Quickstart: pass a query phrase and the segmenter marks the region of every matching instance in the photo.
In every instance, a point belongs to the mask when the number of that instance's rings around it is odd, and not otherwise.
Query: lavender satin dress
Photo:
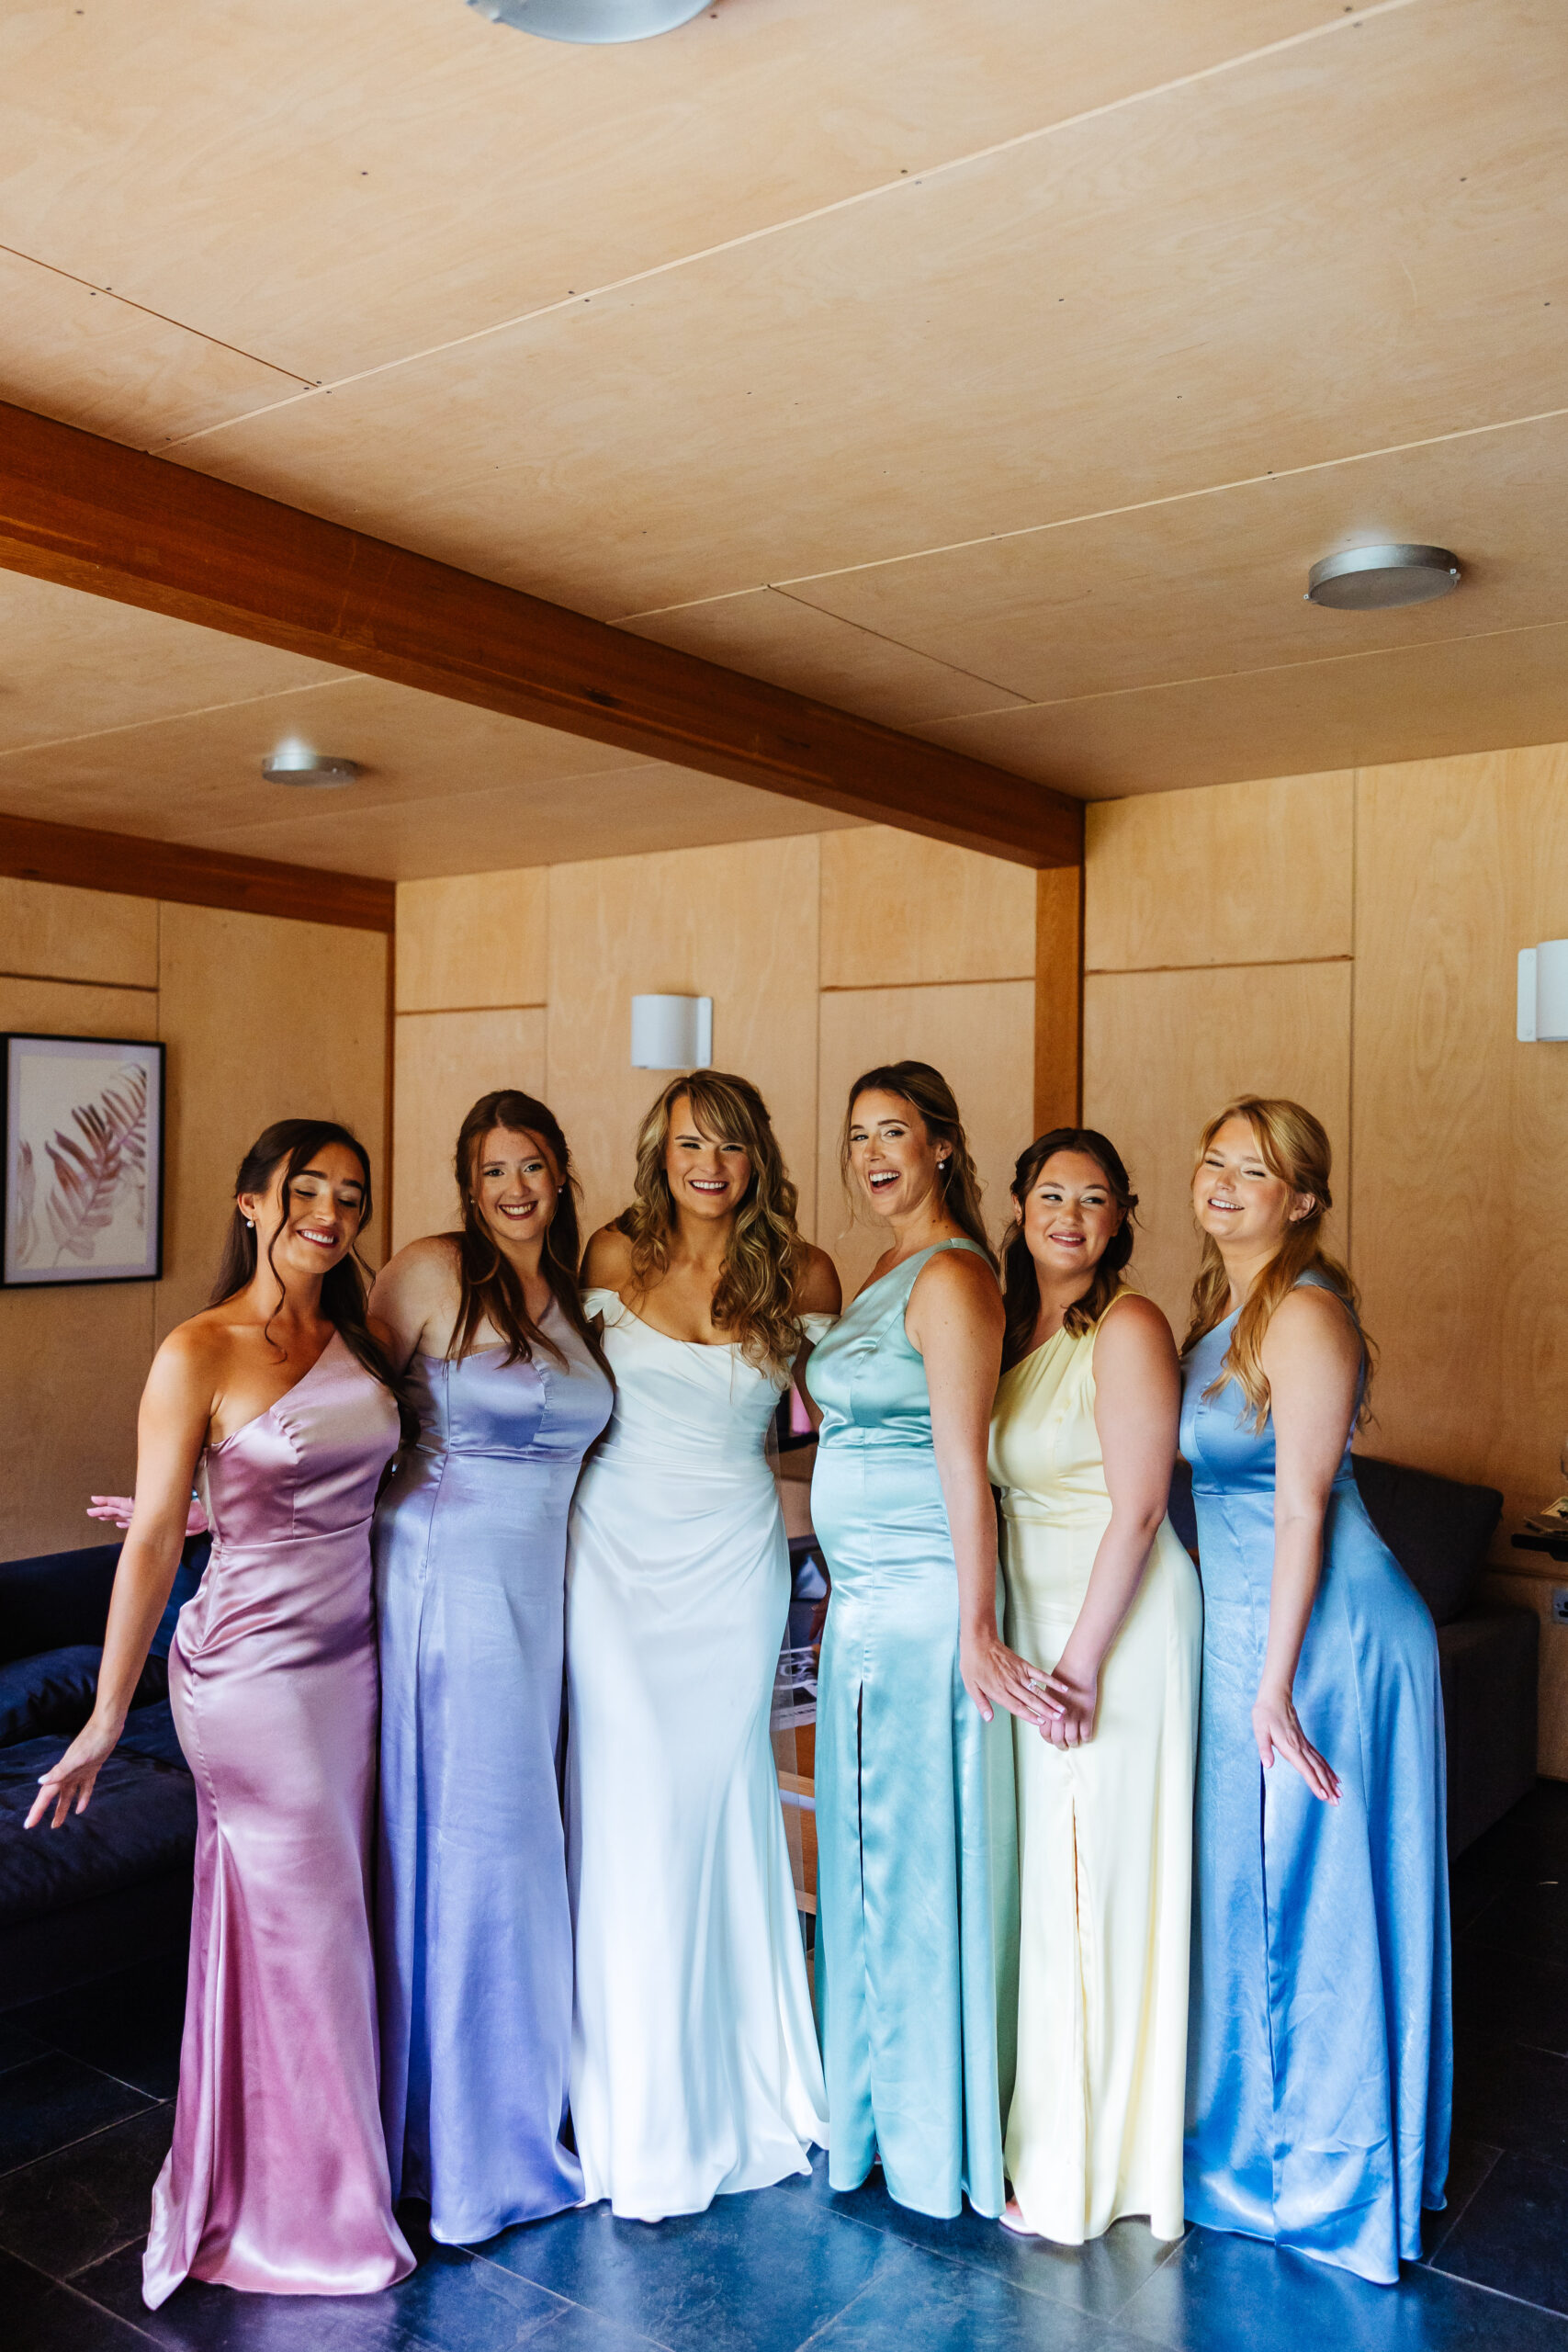
[[[566,1359],[508,1360],[499,1345],[456,1361],[416,1355],[408,1370],[422,1428],[380,1502],[374,1537],[382,1668],[381,1816],[378,1904],[385,2129],[394,2192],[428,2199],[434,2239],[468,2245],[580,2202],[584,2189],[578,2158],[563,2142],[572,2019],[572,1941],[558,1764],[563,1685],[564,1577],[568,1515],[582,1457],[611,1415],[612,1384],[554,1303],[541,1327]]]
[[[200,1590],[181,1612],[170,1654],[170,1697],[176,1727],[196,1783],[198,1824],[189,1980],[173,2146],[156,2184],[143,2270],[143,2301],[156,2310],[186,2277],[269,2293],[362,2293],[387,2288],[414,2267],[393,2216],[378,2111],[375,1990],[367,1901],[378,1712],[368,1532],[377,1483],[399,1436],[395,1404],[335,1334],[315,1365],[284,1397],[204,1457],[214,1544]]]

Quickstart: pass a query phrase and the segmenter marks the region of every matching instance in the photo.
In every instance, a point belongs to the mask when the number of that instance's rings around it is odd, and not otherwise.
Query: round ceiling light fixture
[[[555,40],[585,44],[605,44],[636,41],[675,29],[709,8],[713,0],[468,0],[487,19]]]
[[[1428,545],[1393,543],[1351,548],[1325,559],[1312,566],[1305,600],[1331,609],[1355,611],[1384,610],[1427,601],[1447,594],[1459,585],[1463,575],[1458,558],[1449,549]]]
[[[299,787],[321,789],[339,788],[355,783],[362,772],[361,764],[352,759],[318,753],[299,741],[286,741],[262,761],[262,773],[265,780]]]

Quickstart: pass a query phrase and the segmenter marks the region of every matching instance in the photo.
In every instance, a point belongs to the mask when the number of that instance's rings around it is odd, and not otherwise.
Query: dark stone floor
[[[650,2226],[615,2222],[603,2206],[508,2233],[471,2253],[435,2248],[411,2231],[425,2258],[398,2290],[367,2299],[270,2299],[188,2285],[154,2315],[140,2303],[139,2267],[150,2188],[170,2137],[183,1987],[177,1966],[127,1972],[78,1995],[0,2017],[0,2344],[6,2352],[79,2352],[156,2344],[195,2352],[499,2352],[525,2343],[542,2352],[790,2352],[808,2342],[822,2352],[1137,2352],[1137,2346],[1210,2352],[1568,2352],[1568,1788],[1547,1783],[1461,1860],[1454,1884],[1459,2067],[1450,2204],[1431,2221],[1426,2259],[1388,2290],[1250,2242],[1193,2230],[1176,2248],[1158,2247],[1137,2222],[1077,2252],[1018,2242],[975,2218],[937,2224],[899,2211],[877,2187],[835,2198],[823,2176],[716,2203],[706,2214]]]

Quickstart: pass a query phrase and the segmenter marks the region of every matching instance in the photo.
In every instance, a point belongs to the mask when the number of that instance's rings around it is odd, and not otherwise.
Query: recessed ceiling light
[[[1313,565],[1304,599],[1328,608],[1354,611],[1382,610],[1427,601],[1452,592],[1463,576],[1458,559],[1451,551],[1434,546],[1393,542],[1341,551]]]
[[[712,0],[468,0],[485,17],[550,40],[587,44],[604,44],[638,40],[676,28],[700,14]]]
[[[352,785],[362,774],[361,764],[351,759],[317,753],[302,742],[284,742],[262,761],[262,773],[267,781],[307,788],[330,789]]]

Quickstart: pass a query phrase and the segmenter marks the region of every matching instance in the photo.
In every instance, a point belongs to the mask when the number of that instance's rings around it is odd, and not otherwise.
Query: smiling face
[[[483,1223],[500,1245],[508,1248],[542,1239],[555,1216],[559,1191],[559,1176],[546,1146],[531,1133],[497,1126],[481,1137],[475,1155],[472,1181],[474,1201]]]
[[[855,1098],[849,1124],[849,1162],[852,1174],[876,1215],[889,1218],[910,1215],[941,1193],[941,1169],[952,1153],[946,1140],[933,1140],[919,1113],[905,1098],[879,1090],[872,1090]]]
[[[1310,1214],[1314,1204],[1312,1194],[1296,1193],[1269,1168],[1249,1119],[1236,1114],[1224,1122],[1201,1153],[1192,1182],[1192,1204],[1198,1226],[1225,1250],[1269,1255],[1279,1247],[1289,1225]]]
[[[743,1145],[722,1138],[699,1125],[693,1114],[690,1098],[682,1092],[671,1102],[664,1158],[664,1170],[676,1213],[711,1223],[733,1216],[745,1199],[753,1176],[752,1161]]]
[[[291,1180],[285,1202],[286,1160],[274,1172],[265,1194],[241,1194],[237,1204],[255,1227],[259,1263],[269,1260],[281,1278],[320,1279],[346,1256],[365,1222],[366,1176],[357,1156],[345,1146],[331,1142],[319,1148]]]
[[[1053,1288],[1066,1281],[1087,1284],[1107,1247],[1124,1223],[1124,1214],[1102,1169],[1091,1156],[1073,1149],[1054,1152],[1043,1163],[1024,1200],[1014,1202],[1021,1214],[1024,1241],[1040,1272],[1043,1285]]]

